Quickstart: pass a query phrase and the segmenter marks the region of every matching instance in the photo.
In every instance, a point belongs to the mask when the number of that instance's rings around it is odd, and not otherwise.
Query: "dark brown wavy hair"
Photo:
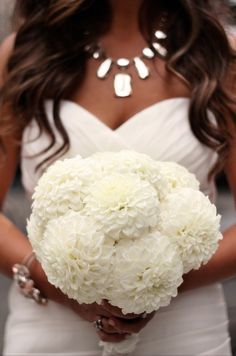
[[[63,139],[63,143],[59,149],[42,162],[41,166],[48,164],[67,151],[70,144],[67,132],[63,126],[60,117],[60,100],[69,97],[82,82],[84,77],[87,56],[84,50],[85,46],[92,43],[100,36],[108,31],[111,23],[112,13],[108,0],[16,0],[15,14],[18,18],[15,45],[7,65],[7,80],[1,91],[1,101],[2,115],[0,123],[1,143],[4,134],[10,130],[23,129],[34,117],[40,129],[40,133],[45,132],[50,136],[50,145],[40,154],[47,152],[54,146],[56,141],[55,134],[48,120],[45,110],[45,99],[53,98],[53,113],[55,126]],[[191,91],[189,118],[192,131],[200,142],[217,151],[219,155],[218,161],[211,171],[211,175],[216,174],[223,167],[228,154],[231,140],[230,127],[236,123],[234,110],[235,106],[235,99],[232,95],[229,82],[234,76],[236,57],[222,24],[226,19],[225,15],[222,19],[219,14],[226,13],[223,1],[211,0],[144,0],[141,8],[139,20],[141,32],[150,45],[153,33],[163,11],[167,11],[168,15],[166,30],[168,34],[166,45],[169,53],[166,63],[167,69],[189,84]],[[213,124],[207,113],[208,108],[212,111],[217,121],[217,126]],[[14,120],[9,119],[9,113]],[[4,111],[8,113],[4,117]]]

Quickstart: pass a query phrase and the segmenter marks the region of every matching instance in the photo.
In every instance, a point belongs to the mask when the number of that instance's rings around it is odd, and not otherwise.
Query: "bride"
[[[85,157],[97,151],[116,151],[126,148],[145,153],[155,159],[175,161],[185,166],[199,178],[202,191],[214,201],[216,197],[214,178],[217,172],[224,169],[236,198],[236,148],[234,80],[235,54],[232,48],[233,41],[224,31],[219,13],[220,1],[211,0],[49,0],[16,0],[16,31],[3,42],[0,51],[1,103],[0,137],[1,147],[0,202],[2,204],[15,172],[17,164],[21,163],[23,185],[30,198],[37,181],[45,167],[58,158],[78,154]],[[69,299],[49,283],[38,261],[31,258],[28,265],[35,287],[49,300],[45,306],[25,297],[13,283],[9,297],[9,317],[6,325],[4,355],[42,355],[85,356],[100,355],[98,340],[121,342],[129,334],[141,331],[141,340],[135,352],[135,356],[231,355],[224,298],[219,281],[236,273],[236,225],[227,230],[217,252],[209,263],[201,268],[186,275],[178,295],[168,307],[159,310],[153,315],[122,315],[119,309],[111,306],[106,302],[101,305],[81,305]],[[5,217],[0,214],[0,271],[12,278],[12,267],[17,263],[24,264],[31,252],[31,247],[26,237]]]

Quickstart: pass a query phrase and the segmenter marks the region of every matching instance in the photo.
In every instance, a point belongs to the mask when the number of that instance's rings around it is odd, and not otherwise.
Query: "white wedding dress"
[[[189,99],[181,97],[164,100],[139,112],[115,130],[111,130],[95,116],[77,104],[70,101],[63,101],[61,108],[61,118],[70,138],[71,146],[69,157],[78,154],[84,157],[88,156],[97,151],[115,151],[123,149],[132,149],[150,155],[153,159],[175,161],[183,165],[196,175],[200,182],[202,191],[214,201],[215,197],[214,182],[208,183],[207,176],[210,168],[216,159],[215,153],[200,143],[193,135],[190,129],[188,118]],[[155,316],[141,333],[141,340],[132,356],[206,356],[210,355],[227,356],[231,355],[225,302],[220,283],[186,292],[175,298],[168,307],[160,309]],[[92,324],[83,320],[70,310],[50,301],[46,307],[39,306],[32,301],[25,298],[19,293],[13,284],[10,292],[9,301],[10,312],[6,327],[4,356],[49,356],[53,355],[68,356],[97,356],[102,354],[98,346],[98,338]],[[37,128],[33,121],[30,126],[25,129],[22,153],[22,161],[23,183],[27,192],[31,195],[39,177],[35,170],[35,166],[43,157],[38,157],[31,159],[27,156],[37,153],[47,146],[48,140],[46,136],[41,136],[32,143],[32,139],[37,137]],[[52,101],[46,103],[48,116],[52,118]],[[62,141],[58,135],[58,143]]]

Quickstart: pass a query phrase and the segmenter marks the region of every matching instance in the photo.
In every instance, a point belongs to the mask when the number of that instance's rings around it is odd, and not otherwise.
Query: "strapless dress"
[[[70,139],[71,147],[66,156],[71,157],[77,154],[86,157],[98,151],[118,151],[122,149],[130,149],[150,155],[153,159],[174,161],[180,163],[197,176],[201,185],[201,189],[214,202],[216,195],[214,182],[207,179],[208,172],[217,158],[216,154],[209,148],[203,145],[196,139],[191,130],[188,119],[189,99],[182,97],[164,100],[148,107],[131,117],[116,130],[112,130],[94,115],[79,105],[70,101],[62,100],[60,115]],[[220,284],[215,284],[179,294],[168,307],[160,309],[149,323],[141,332],[141,340],[132,356],[227,356],[231,355],[226,307],[222,289]],[[13,284],[9,296],[9,305],[10,311],[6,326],[4,356],[49,356],[53,355],[68,356],[98,356],[102,354],[98,344],[99,340],[93,325],[77,316],[74,312],[56,303],[50,301],[46,307],[39,306],[32,301],[25,298],[18,292]],[[34,167],[42,160],[43,156],[31,158],[29,156],[36,154],[48,145],[48,137],[44,134],[38,138],[38,128],[33,120],[24,132],[21,158],[22,178],[24,187],[30,197],[36,184],[40,174]],[[48,99],[45,107],[53,127],[52,116],[52,102]],[[55,128],[57,143],[54,149],[60,146],[61,139]]]

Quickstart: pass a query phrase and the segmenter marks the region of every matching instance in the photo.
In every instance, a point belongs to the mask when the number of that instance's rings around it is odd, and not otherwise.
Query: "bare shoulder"
[[[2,86],[5,80],[5,72],[7,64],[13,50],[15,42],[16,33],[12,33],[4,39],[0,45],[0,87]]]

